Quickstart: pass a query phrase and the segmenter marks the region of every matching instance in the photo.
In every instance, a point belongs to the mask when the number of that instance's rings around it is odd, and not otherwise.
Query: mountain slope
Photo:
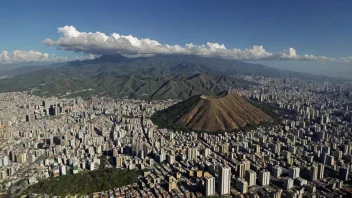
[[[240,61],[217,58],[203,57],[191,55],[162,55],[149,57],[133,58],[127,58],[118,54],[104,55],[98,58],[92,60],[74,61],[54,65],[53,67],[43,67],[44,69],[28,73],[23,69],[23,74],[0,80],[0,92],[15,91],[24,91],[35,90],[34,94],[46,96],[66,96],[66,93],[79,93],[84,91],[84,95],[109,95],[115,97],[122,97],[126,96],[144,99],[185,99],[191,96],[203,94],[212,95],[232,88],[241,87],[245,87],[254,83],[232,77],[237,74],[248,74],[275,77],[304,76],[309,77],[309,75],[296,72],[289,72],[268,67],[261,65],[246,63]],[[29,68],[28,71],[36,70],[38,68]]]
[[[37,87],[36,94],[44,96],[63,96],[67,94],[67,92],[71,93],[90,89],[89,93],[83,93],[86,95],[108,95],[114,97],[130,97],[144,99],[186,99],[194,95],[205,94],[211,95],[218,92],[226,90],[226,86],[216,83],[214,79],[203,74],[198,74],[196,75],[182,75],[162,77],[130,76],[115,77],[105,76],[99,78],[83,81],[71,79],[66,79],[55,81],[55,82]],[[227,86],[236,87],[243,87],[248,86],[248,82],[234,78],[231,82],[227,83]]]
[[[165,64],[185,62],[203,66],[203,68],[208,70],[210,68],[214,73],[215,71],[219,74],[233,75],[234,74],[253,75],[257,75],[267,77],[283,77],[306,78],[319,80],[323,80],[327,78],[326,76],[316,75],[307,73],[284,70],[266,66],[261,64],[248,63],[236,60],[212,57],[205,57],[193,55],[158,55],[151,57],[146,57],[133,59],[133,63],[136,65],[147,62],[151,65],[154,63],[161,63]],[[198,71],[202,73],[207,73],[207,71]]]
[[[242,128],[249,124],[255,125],[263,121],[266,121],[271,119],[268,115],[263,112],[249,103],[244,98],[233,92],[224,91],[216,96],[208,96],[202,95],[194,96],[186,100],[176,104],[164,110],[156,112],[151,118],[154,123],[163,128],[167,128],[173,125],[179,126],[180,128],[185,127],[191,130],[198,131],[211,132],[224,131],[231,132]]]

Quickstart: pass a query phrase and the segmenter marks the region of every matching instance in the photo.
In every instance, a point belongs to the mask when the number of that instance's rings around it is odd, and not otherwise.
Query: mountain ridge
[[[54,96],[67,97],[67,93],[78,92],[89,89],[81,94],[88,97],[91,95],[106,95],[116,97],[131,97],[143,99],[185,99],[194,95],[203,94],[213,95],[219,92],[233,88],[250,86],[255,84],[235,77],[233,75],[251,73],[264,76],[286,76],[285,72],[273,68],[239,61],[190,55],[161,55],[149,57],[132,58],[128,58],[118,54],[104,55],[98,58],[90,60],[73,61],[60,64],[56,64],[54,68],[43,67],[43,69],[30,72],[0,80],[0,92],[15,91],[26,91],[35,90],[33,94],[44,96]],[[130,76],[135,76],[135,81],[124,82]],[[106,78],[103,82],[102,77],[112,77]]]

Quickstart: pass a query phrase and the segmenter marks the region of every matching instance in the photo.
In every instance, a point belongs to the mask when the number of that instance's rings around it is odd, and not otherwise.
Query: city
[[[312,0],[308,1],[286,0],[218,0],[179,0],[175,1],[155,0],[150,1],[134,0],[62,0],[58,1],[36,0],[0,0],[0,198],[242,198],[352,198],[352,11],[352,1]]]
[[[348,84],[334,84],[285,78],[283,79],[243,76],[242,77],[261,84],[247,90],[239,89],[234,91],[246,98],[276,105],[285,112],[281,117],[281,123],[267,127],[260,127],[235,133],[221,133],[217,134],[175,131],[157,128],[149,118],[156,111],[169,107],[177,102],[173,100],[147,101],[130,99],[94,98],[87,100],[80,98],[64,99],[54,98],[42,98],[24,93],[8,93],[0,94],[1,106],[1,166],[0,177],[5,191],[9,190],[14,195],[20,195],[25,188],[47,178],[97,170],[102,163],[101,156],[107,156],[109,162],[105,166],[128,170],[138,169],[146,170],[136,183],[101,192],[94,192],[94,197],[196,197],[222,195],[237,197],[326,197],[351,197],[352,187],[349,182],[351,177],[352,149],[349,136],[351,132],[350,95],[343,94],[350,88]],[[29,197],[34,197],[39,194],[33,193]]]

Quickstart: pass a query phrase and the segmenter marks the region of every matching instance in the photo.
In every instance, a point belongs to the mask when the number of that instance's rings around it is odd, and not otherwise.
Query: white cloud
[[[50,55],[46,53],[42,53],[37,51],[30,50],[28,51],[16,50],[12,52],[12,57],[11,61],[14,62],[58,62],[67,60],[67,58],[65,57],[59,57],[55,55]]]
[[[352,62],[352,57],[342,57],[336,60],[338,60],[344,62],[348,62],[348,63]]]
[[[7,51],[2,51],[2,53],[0,53],[0,64],[20,63],[27,62],[46,62],[50,63],[57,62],[62,62],[74,60],[78,60],[91,59],[96,58],[96,56],[92,54],[82,55],[84,56],[78,56],[71,58],[63,57],[54,55],[54,54],[43,53],[38,51],[31,50],[27,51],[20,50],[16,50],[10,53]]]
[[[10,57],[8,55],[8,51],[2,51],[2,53],[0,53],[0,63],[5,63],[5,64],[10,62]]]
[[[294,48],[278,52],[269,52],[265,50],[263,46],[256,45],[251,48],[242,49],[234,48],[230,49],[223,44],[208,42],[202,45],[195,45],[191,43],[183,45],[176,45],[162,44],[155,40],[152,40],[148,38],[138,38],[128,34],[127,36],[114,33],[109,36],[100,32],[79,32],[74,26],[65,26],[58,28],[58,32],[63,35],[58,40],[46,39],[42,42],[49,46],[56,46],[60,49],[71,51],[100,55],[105,54],[119,53],[132,56],[136,55],[165,54],[180,54],[219,57],[230,59],[247,60],[291,60],[316,61],[337,60],[337,59],[305,54],[306,55],[299,55]]]

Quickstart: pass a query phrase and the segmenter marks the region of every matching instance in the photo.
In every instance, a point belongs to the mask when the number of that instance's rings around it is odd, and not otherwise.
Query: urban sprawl
[[[258,126],[254,129],[236,132],[212,133],[174,131],[166,129],[160,129],[149,119],[155,111],[164,109],[179,101],[173,100],[165,100],[145,101],[126,98],[120,99],[105,97],[93,97],[87,101],[81,98],[43,98],[23,92],[0,93],[0,179],[3,194],[9,193],[13,196],[50,197],[55,195],[34,193],[26,194],[26,188],[45,179],[97,170],[102,164],[102,156],[106,156],[108,163],[104,166],[127,170],[145,170],[138,178],[138,182],[101,192],[95,192],[91,195],[66,195],[81,197],[190,197],[221,196],[244,198],[266,197],[270,198],[337,197],[352,197],[351,174],[352,154],[351,127],[351,84],[337,84],[291,78],[270,78],[247,76],[241,77],[259,84],[246,89],[234,89],[238,94],[252,101],[274,104],[280,109],[280,123],[270,126]]]

